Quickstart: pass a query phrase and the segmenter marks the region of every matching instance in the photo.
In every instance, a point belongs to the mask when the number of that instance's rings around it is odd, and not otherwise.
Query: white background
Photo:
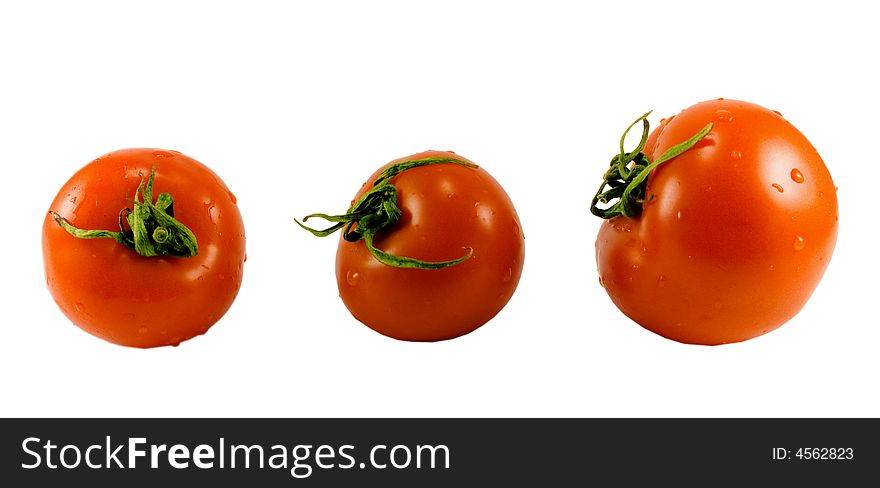
[[[345,416],[730,417],[877,416],[878,324],[876,313],[878,236],[876,158],[878,99],[876,12],[863,11],[870,2],[387,2],[306,2],[4,2],[0,8],[0,203],[3,212],[0,362],[0,416]],[[840,232],[835,255],[820,286],[801,313],[777,331],[745,343],[716,347],[685,346],[649,333],[620,314],[598,284],[593,248],[599,222],[587,209],[622,129],[637,115],[655,108],[653,123],[696,102],[717,97],[745,99],[780,111],[819,148],[839,188]],[[236,194],[246,224],[248,254],[243,287],[230,312],[205,335],[173,348],[139,350],[110,345],[83,332],[63,318],[45,287],[40,246],[40,226],[54,194],[76,169],[110,150],[145,146],[179,150],[211,166]],[[317,239],[295,227],[292,219],[313,211],[342,211],[365,178],[383,162],[430,148],[453,150],[479,163],[500,181],[516,204],[526,233],[527,258],[520,286],[510,303],[494,320],[466,337],[435,344],[404,343],[376,334],[352,318],[337,295],[334,273],[336,238]]]

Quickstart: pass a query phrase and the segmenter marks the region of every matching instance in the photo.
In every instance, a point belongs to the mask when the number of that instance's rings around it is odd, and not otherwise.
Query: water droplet
[[[85,305],[81,303],[78,302],[74,304],[74,308],[76,312],[80,313],[84,313],[85,311]]]
[[[784,188],[779,184],[777,183],[773,183],[771,186],[777,190],[778,192],[782,193],[784,192]]]
[[[796,183],[800,184],[804,182],[804,175],[797,168],[793,168],[795,169],[792,169],[790,175],[792,180]]]
[[[166,157],[174,157],[174,154],[171,153],[167,151],[161,150],[157,150],[152,153],[154,157],[159,157],[157,158]]]
[[[230,199],[233,204],[237,204],[237,199],[235,195],[230,191],[229,190],[228,195]]]
[[[780,111],[774,110],[773,111],[774,113],[781,117],[782,117],[782,115]]]
[[[730,112],[724,109],[715,111],[715,116],[718,121],[725,122],[732,122],[734,118],[733,114]]]
[[[503,277],[502,282],[505,283],[509,282],[512,278],[512,268],[509,267],[506,271]]]
[[[205,204],[207,208],[208,216],[209,219],[216,228],[220,219],[220,209],[216,205],[215,201],[208,202],[210,203]]]
[[[739,160],[742,158],[742,153],[741,151],[733,150],[732,152],[731,150],[730,156],[732,159]]]
[[[769,271],[773,271],[775,270],[775,266],[774,265],[770,265],[768,269]]]
[[[449,192],[451,193],[448,193],[447,197],[448,199],[452,199],[455,195],[455,193],[453,192]]]
[[[676,215],[677,219],[680,220],[682,219],[682,212],[679,210]]]
[[[482,221],[488,225],[492,222],[492,218],[496,213],[494,209],[488,206],[481,205],[479,201],[475,206],[475,213],[478,218]]]
[[[356,271],[348,271],[346,274],[346,281],[347,281],[349,285],[355,286],[359,280],[360,274]]]
[[[722,101],[726,99],[722,97],[721,97],[717,98],[718,101]]]
[[[806,244],[804,238],[801,236],[797,236],[793,244],[793,249],[796,251],[800,251],[804,249]]]
[[[660,287],[664,287],[666,283],[667,279],[664,275],[660,275],[658,278],[657,282],[657,286]]]
[[[247,255],[246,252],[243,258],[243,262],[246,262],[247,260]]]
[[[138,329],[138,333],[144,335],[142,334],[147,334],[149,331],[150,330],[146,327],[141,327]]]

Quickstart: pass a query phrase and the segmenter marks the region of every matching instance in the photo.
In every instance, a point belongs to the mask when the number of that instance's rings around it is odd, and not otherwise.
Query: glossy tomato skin
[[[75,324],[87,332],[116,344],[144,348],[177,344],[207,331],[230,307],[240,288],[245,258],[245,231],[235,198],[220,178],[205,165],[178,152],[158,149],[126,149],[104,155],[81,168],[61,189],[49,208],[78,228],[118,230],[117,215],[122,208],[129,207],[140,181],[149,177],[151,168],[156,167],[153,196],[166,192],[174,198],[175,217],[196,235],[199,254],[190,258],[164,257],[144,257],[110,239],[78,239],[67,233],[48,214],[43,224],[42,243],[47,286],[62,312]]]
[[[645,151],[653,161],[669,148],[691,137],[711,120],[715,128],[692,149],[657,168],[649,178],[643,214],[637,218],[618,217],[603,223],[598,234],[596,252],[600,281],[615,304],[638,324],[667,338],[686,343],[714,345],[748,340],[779,327],[799,312],[817,286],[832,256],[838,229],[837,190],[823,161],[808,140],[778,113],[747,102],[720,99],[696,104],[664,122],[651,135]]]
[[[381,264],[371,255],[363,242],[350,243],[341,238],[337,251],[336,274],[340,296],[355,318],[374,330],[389,337],[410,341],[436,341],[450,339],[469,333],[493,318],[511,298],[520,278],[524,261],[524,238],[520,222],[511,200],[496,180],[483,169],[451,164],[439,164],[410,169],[395,177],[391,182],[398,188],[398,204],[404,214],[396,224],[379,232],[374,241],[377,247],[390,253],[430,261],[451,260],[465,255],[469,246],[474,256],[460,264],[439,270],[402,269]],[[380,172],[392,164],[405,160],[432,157],[446,157],[467,160],[450,152],[429,151],[392,161],[375,172],[356,195],[356,200],[370,187]]]

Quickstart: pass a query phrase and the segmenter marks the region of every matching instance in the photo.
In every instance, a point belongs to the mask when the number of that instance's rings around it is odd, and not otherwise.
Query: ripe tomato
[[[747,102],[720,99],[697,104],[664,121],[648,138],[643,151],[652,162],[672,147],[689,138],[711,121],[714,125],[708,135],[689,150],[655,168],[648,178],[640,216],[618,216],[604,222],[597,237],[596,252],[600,282],[614,303],[625,314],[644,327],[667,338],[686,343],[713,345],[747,340],[777,328],[799,312],[816,287],[829,263],[836,240],[838,224],[837,192],[827,168],[811,143],[778,113]]]
[[[373,185],[382,172],[398,163],[433,158],[447,158],[473,165],[435,164],[411,168],[396,175],[389,181],[397,190],[397,203],[402,213],[399,220],[376,233],[373,245],[389,254],[433,262],[448,261],[470,256],[457,264],[439,269],[408,269],[381,263],[370,251],[365,243],[340,239],[336,259],[336,277],[341,298],[354,317],[372,329],[387,336],[407,341],[436,341],[454,338],[471,332],[493,318],[511,298],[520,279],[524,260],[524,239],[519,219],[510,199],[498,182],[483,169],[452,152],[429,151],[392,161],[375,172],[356,195],[354,201],[358,201]]]
[[[110,153],[93,161],[81,169],[61,188],[49,209],[78,229],[120,229],[119,210],[133,207],[136,192],[155,167],[154,194],[167,193],[173,197],[173,216],[191,230],[197,239],[198,251],[194,257],[155,256],[146,257],[110,238],[83,239],[72,236],[49,213],[44,222],[42,236],[43,257],[48,288],[63,313],[75,324],[91,334],[116,344],[143,348],[176,344],[207,331],[230,307],[239,290],[245,258],[245,233],[235,197],[217,175],[204,165],[178,152],[153,149],[128,149]]]

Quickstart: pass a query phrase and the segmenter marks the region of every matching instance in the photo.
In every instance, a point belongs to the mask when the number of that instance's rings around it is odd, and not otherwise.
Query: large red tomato
[[[743,341],[775,329],[799,312],[818,284],[832,256],[838,229],[837,190],[821,157],[803,134],[776,112],[751,103],[721,99],[699,103],[662,122],[648,139],[642,152],[654,162],[666,151],[695,135],[711,121],[711,131],[693,147],[655,168],[647,180],[640,215],[616,216],[604,222],[597,236],[596,253],[601,284],[623,313],[651,331],[680,342],[712,345]]]
[[[466,159],[451,152],[428,151],[393,161],[376,171],[367,181],[355,197],[355,203],[369,190],[384,171],[399,163],[437,158],[465,162],[471,166],[447,163],[426,165],[404,170],[389,180],[396,189],[396,202],[401,212],[399,220],[376,233],[373,245],[384,253],[430,262],[464,261],[437,269],[404,268],[380,262],[363,240],[352,242],[341,237],[337,251],[336,272],[340,296],[355,318],[378,332],[397,339],[413,341],[436,341],[454,338],[475,330],[496,315],[510,299],[520,279],[524,260],[524,238],[519,219],[510,198],[492,176]]]
[[[117,344],[143,348],[176,344],[207,331],[230,307],[240,287],[245,256],[245,232],[235,197],[217,175],[204,165],[178,152],[155,149],[128,149],[109,153],[82,167],[61,189],[49,208],[62,220],[58,221],[49,213],[43,225],[42,244],[47,285],[58,306],[69,319],[87,332]],[[153,202],[163,202],[165,192],[174,199],[169,214],[191,231],[197,243],[197,255],[190,257],[163,255],[147,257],[111,238],[76,238],[61,226],[65,223],[82,230],[107,230],[111,234],[120,230],[120,209],[136,209],[133,202],[141,201],[153,168],[155,172],[152,188]],[[167,238],[167,231],[146,224],[152,235]],[[122,212],[123,223],[131,212]]]

